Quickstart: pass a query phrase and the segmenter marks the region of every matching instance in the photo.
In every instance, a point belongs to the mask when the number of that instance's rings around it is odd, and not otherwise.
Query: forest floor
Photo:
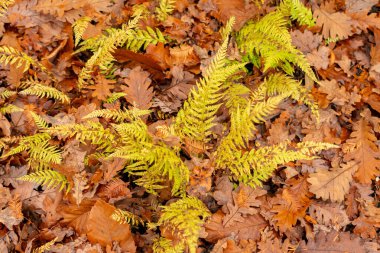
[[[231,16],[237,17],[227,50],[228,60],[243,60],[234,36],[248,20],[257,20],[276,9],[280,1],[220,0],[180,0],[174,1],[124,0],[16,0],[0,5],[0,35],[0,112],[0,127],[2,155],[0,162],[0,252],[153,252],[153,244],[164,237],[176,253],[174,246],[181,241],[179,228],[171,229],[157,225],[165,207],[179,199],[170,192],[170,182],[155,194],[149,193],[136,181],[140,176],[123,173],[127,160],[120,158],[108,159],[99,155],[91,137],[57,136],[43,142],[51,154],[49,162],[39,163],[33,149],[38,145],[27,136],[43,136],[41,129],[68,124],[98,124],[109,129],[116,120],[101,118],[83,119],[94,110],[136,108],[150,111],[142,118],[154,143],[161,142],[175,147],[178,140],[171,136],[162,137],[157,129],[171,124],[222,42],[220,31]],[[198,232],[196,252],[230,253],[247,252],[279,253],[284,252],[380,252],[380,61],[380,5],[377,0],[314,0],[302,2],[312,10],[316,25],[308,28],[292,21],[288,27],[294,47],[304,54],[318,80],[314,81],[295,66],[294,77],[309,91],[319,108],[319,122],[308,106],[291,98],[285,99],[256,129],[248,147],[263,147],[286,142],[293,146],[303,141],[332,143],[338,147],[318,152],[313,160],[297,160],[281,164],[260,187],[251,187],[238,182],[228,169],[218,169],[213,162],[213,154],[228,125],[228,109],[221,107],[214,121],[212,139],[196,153],[195,147],[182,142],[180,157],[190,173],[185,195],[197,197],[207,208],[209,216]],[[143,28],[150,27],[166,38],[136,46],[138,50],[117,49],[112,53],[115,58],[107,74],[96,68],[92,69],[86,84],[79,90],[78,79],[94,52],[87,50],[77,52],[79,42],[100,36],[107,28],[119,28],[132,19],[137,5],[145,13],[137,26]],[[247,64],[239,82],[253,92],[274,70]],[[128,211],[132,218],[121,225],[111,217],[117,208]],[[22,92],[37,83],[57,88],[44,94]],[[159,17],[159,2],[174,2],[174,9],[163,18]],[[38,173],[33,166],[41,166],[58,174],[39,174],[39,179],[28,180],[24,175]],[[74,35],[73,25],[79,28]]]

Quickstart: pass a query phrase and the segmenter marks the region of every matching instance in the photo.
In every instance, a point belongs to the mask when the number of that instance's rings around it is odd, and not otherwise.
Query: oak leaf
[[[97,98],[100,100],[105,100],[112,92],[111,90],[112,88],[113,90],[115,81],[113,80],[106,79],[103,75],[97,75],[95,81],[96,82],[95,86],[90,86],[87,88],[94,90],[92,93],[92,96]]]
[[[372,179],[374,179],[380,172],[380,151],[376,143],[377,139],[373,132],[373,131],[369,124],[365,118],[361,118],[358,122],[354,122],[353,131],[350,136],[350,139],[347,140],[343,147],[345,153],[344,158],[347,161],[355,160],[358,164],[358,169],[354,176],[360,183],[365,184],[370,184]]]
[[[322,34],[325,39],[329,38],[334,39],[345,39],[352,35],[353,35],[353,27],[355,23],[349,16],[341,12],[330,13],[325,10],[321,8],[314,11],[314,16],[316,19],[316,25],[322,27]]]
[[[349,219],[344,209],[345,209],[344,206],[334,203],[327,204],[323,203],[312,203],[309,209],[310,216],[315,219],[318,223],[318,225],[322,225],[327,227],[331,227],[338,231],[343,227],[344,227],[350,223]]]
[[[151,102],[154,94],[153,89],[150,85],[151,85],[151,80],[148,72],[142,70],[140,66],[138,66],[131,70],[127,78],[124,79],[124,81],[127,86],[122,86],[123,92],[127,93],[126,99],[129,103],[134,104],[137,108],[142,109],[149,109],[151,106]]]
[[[351,162],[342,165],[338,168],[335,168],[331,171],[323,169],[317,169],[316,173],[312,173],[307,180],[311,185],[310,192],[314,193],[317,198],[321,198],[324,200],[330,199],[331,201],[340,202],[344,200],[344,195],[348,192],[350,184],[352,180],[352,175],[357,168],[356,162]]]

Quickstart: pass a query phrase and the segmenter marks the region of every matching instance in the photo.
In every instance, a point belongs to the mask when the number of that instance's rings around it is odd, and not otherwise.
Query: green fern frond
[[[0,113],[4,115],[7,114],[16,113],[14,112],[19,112],[23,111],[23,109],[19,107],[12,104],[7,104],[9,105],[6,105],[0,108]]]
[[[128,211],[123,210],[119,209],[116,209],[112,215],[111,218],[117,222],[121,224],[129,224],[133,226],[144,225],[145,222],[138,216]]]
[[[107,98],[105,101],[105,103],[113,103],[120,98],[121,98],[127,95],[126,93],[122,92],[117,92],[113,93],[108,97]]]
[[[111,119],[117,122],[131,121],[136,119],[142,116],[150,114],[150,110],[141,110],[137,108],[134,108],[129,110],[111,109],[104,109],[96,110],[83,117],[83,119],[87,119],[94,118],[102,117],[106,118]]]
[[[291,20],[295,20],[301,25],[306,25],[310,27],[315,25],[315,21],[312,14],[311,9],[308,8],[303,5],[300,1],[301,0],[282,0],[282,1],[278,8],[280,12],[282,12],[284,16],[290,16]]]
[[[52,188],[59,187],[59,191],[61,191],[66,188],[66,192],[67,194],[70,190],[70,184],[65,176],[58,172],[53,170],[41,170],[18,178],[18,180],[30,182],[40,185],[46,186],[48,188]]]
[[[34,112],[32,111],[30,111],[30,113],[36,125],[39,129],[48,128],[48,123],[40,116]]]
[[[11,91],[6,89],[0,92],[0,98],[5,99],[6,99],[16,94],[16,93],[15,91]]]
[[[288,75],[293,75],[294,71],[293,65],[297,66],[311,78],[317,82],[315,75],[305,57],[302,53],[293,46],[291,36],[287,29],[288,20],[281,11],[276,11],[268,14],[256,22],[248,22],[237,34],[236,39],[240,50],[245,53],[247,58],[251,60],[255,65],[259,67],[260,62],[257,61],[257,56],[263,57],[264,63],[264,71],[266,71],[270,68],[282,68]]]
[[[84,16],[75,21],[73,25],[72,26],[74,34],[75,39],[75,43],[74,44],[76,48],[82,38],[83,33],[84,33],[88,26],[91,21],[91,18],[87,16]]]
[[[34,85],[20,92],[19,93],[19,94],[24,95],[34,95],[39,97],[42,98],[46,97],[47,98],[53,98],[60,101],[64,103],[69,103],[70,101],[69,97],[67,95],[60,91],[55,88],[44,85],[39,83],[35,83]]]
[[[0,17],[4,16],[5,15],[7,11],[9,6],[15,3],[15,0],[2,0],[0,3]]]
[[[192,89],[182,108],[178,113],[175,124],[175,128],[179,136],[183,138],[189,138],[201,142],[208,142],[210,138],[211,130],[216,113],[221,105],[221,100],[225,95],[227,89],[226,85],[226,80],[240,69],[244,67],[245,63],[231,64],[233,65],[226,66],[227,63],[226,54],[228,42],[228,38],[226,38],[208,67],[205,71],[204,76],[197,83],[197,89]],[[233,24],[233,19],[229,23]]]
[[[176,0],[159,0],[159,6],[155,9],[157,19],[161,21],[165,21],[169,15],[173,12],[175,8]]]
[[[19,50],[9,46],[0,46],[0,64],[7,65],[11,64],[15,64],[17,68],[18,67],[22,67],[23,65],[23,72],[25,72],[31,67],[29,66],[34,66],[39,68],[44,71],[46,71],[46,68],[42,65],[34,60],[34,59],[23,52],[19,51]]]
[[[171,228],[179,234],[175,236],[181,239],[179,243],[188,248],[190,253],[196,253],[197,243],[201,228],[207,218],[211,215],[209,211],[205,205],[200,200],[195,197],[185,197],[173,203],[168,206],[162,206],[162,214],[159,220],[156,224],[158,226],[164,225],[167,227]]]

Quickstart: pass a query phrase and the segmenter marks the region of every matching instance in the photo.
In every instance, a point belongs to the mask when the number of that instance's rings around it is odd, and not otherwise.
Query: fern
[[[23,111],[23,109],[19,107],[12,104],[7,104],[9,105],[6,105],[0,108],[0,113],[4,115],[7,114],[16,113],[14,112],[19,112]]]
[[[105,101],[107,103],[113,103],[120,98],[121,98],[127,95],[126,93],[122,92],[114,92],[116,93],[112,93]]]
[[[65,176],[60,173],[53,170],[41,170],[18,178],[18,180],[30,182],[40,185],[46,186],[48,188],[52,188],[59,187],[59,191],[61,191],[66,188],[66,192],[67,194],[70,190],[70,185]]]
[[[254,22],[248,22],[237,34],[236,40],[241,51],[245,53],[247,58],[258,67],[260,66],[259,55],[264,59],[264,72],[271,68],[282,68],[288,75],[293,75],[294,71],[293,65],[296,65],[310,77],[315,81],[317,81],[315,75],[305,57],[302,53],[293,46],[290,34],[287,29],[288,20],[281,11],[275,11],[268,14],[258,21]]]
[[[121,224],[125,224],[127,223],[133,226],[143,225],[144,223],[144,221],[139,217],[130,212],[124,210],[118,209],[116,209],[112,215],[111,218]]]
[[[40,116],[32,111],[30,111],[30,113],[36,125],[39,129],[48,128],[48,123]]]
[[[85,116],[83,119],[87,119],[101,117],[108,118],[113,120],[117,122],[129,121],[134,120],[142,116],[149,114],[151,112],[148,110],[141,110],[137,108],[133,108],[132,110],[116,110],[106,109],[96,110]]]
[[[166,228],[171,229],[174,233],[174,230],[176,234],[175,236],[179,238],[179,244],[187,247],[190,253],[195,253],[196,251],[198,238],[199,236],[201,227],[204,223],[207,218],[211,215],[209,211],[203,203],[198,199],[194,197],[186,197],[172,203],[168,206],[163,206],[162,214],[159,220],[155,225],[160,226],[164,225]],[[157,244],[154,248],[158,248]],[[174,244],[173,247],[177,247]],[[166,244],[164,247],[167,248]],[[180,252],[178,251],[172,251],[175,252]],[[162,240],[161,243],[162,246]]]
[[[161,21],[165,21],[169,15],[173,12],[175,8],[176,0],[159,0],[159,5],[160,6],[156,7],[156,15],[157,19]]]
[[[84,16],[75,21],[73,25],[72,24],[75,40],[74,44],[76,48],[77,47],[81,39],[83,34],[87,28],[91,20],[91,18],[86,16]]]
[[[35,83],[34,85],[20,92],[19,93],[19,94],[24,95],[34,95],[39,97],[42,98],[46,97],[47,98],[53,98],[60,101],[64,103],[69,103],[70,101],[69,97],[67,95],[60,91],[55,88],[44,85],[43,84]]]
[[[19,50],[9,46],[0,46],[0,64],[8,65],[11,64],[15,64],[17,68],[22,67],[23,67],[23,72],[25,72],[31,67],[29,66],[34,66],[39,68],[44,71],[46,71],[46,68],[42,65],[26,54],[20,51]]]
[[[246,63],[233,64],[227,66],[226,52],[228,43],[228,38],[226,38],[219,49],[217,53],[206,70],[204,76],[197,83],[197,89],[192,89],[187,100],[185,102],[182,109],[178,113],[175,124],[175,127],[179,135],[183,138],[189,138],[196,141],[207,142],[210,140],[211,129],[214,124],[213,121],[221,104],[220,101],[225,95],[225,91],[228,87],[226,84],[226,80],[233,74],[243,67]],[[231,31],[235,19],[231,19],[227,24],[227,31]]]
[[[176,244],[178,245],[173,245],[173,243],[171,240],[164,238],[161,237],[161,238],[154,240],[153,247],[153,252],[156,253],[181,253],[185,251],[185,247],[182,243]]]
[[[11,91],[6,89],[0,92],[0,98],[5,99],[6,99],[16,94],[16,93],[15,91]]]
[[[15,3],[15,0],[2,0],[0,3],[0,17],[4,16],[6,13],[9,6]]]
[[[58,238],[59,237],[57,237],[52,240],[37,248],[32,251],[32,253],[43,253],[48,250],[54,245]]]
[[[305,7],[300,1],[301,0],[282,0],[282,1],[278,8],[281,13],[285,16],[290,16],[291,20],[295,20],[301,25],[306,25],[310,27],[315,25],[315,19],[314,21],[313,15],[310,9]]]
[[[136,52],[140,50],[141,48],[145,50],[147,46],[151,44],[155,45],[160,42],[165,44],[166,40],[160,30],[157,29],[155,30],[147,26],[146,30],[136,29],[131,29],[128,34],[128,36],[126,40],[125,47],[130,50]]]

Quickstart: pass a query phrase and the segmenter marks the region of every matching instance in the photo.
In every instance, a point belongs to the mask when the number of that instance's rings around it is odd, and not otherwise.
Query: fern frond
[[[113,103],[120,98],[121,98],[127,95],[126,93],[122,92],[114,92],[116,93],[112,93],[105,101],[105,103]]]
[[[32,111],[30,111],[30,113],[36,125],[39,129],[46,128],[48,128],[48,123],[40,116],[34,112]]]
[[[25,181],[34,183],[40,185],[46,186],[48,188],[52,188],[59,187],[59,191],[61,191],[66,188],[66,192],[67,194],[70,190],[70,184],[66,178],[65,176],[58,172],[53,170],[41,170],[18,178],[17,180]]]
[[[185,246],[181,243],[174,245],[173,246],[173,241],[170,240],[162,237],[161,238],[155,239],[153,245],[153,252],[156,253],[181,253],[185,251]]]
[[[169,15],[173,12],[175,8],[176,0],[159,0],[159,6],[155,9],[157,19],[161,21],[165,21]]]
[[[109,128],[105,129],[100,123],[94,122],[87,122],[84,124],[72,124],[60,125],[41,130],[41,132],[51,135],[55,135],[64,138],[71,138],[76,137],[74,138],[83,143],[86,143],[86,141],[90,141],[91,144],[98,145],[98,149],[105,149],[105,152],[110,152],[114,149],[112,147],[114,144],[115,136]]]
[[[128,49],[136,52],[140,50],[141,48],[145,50],[148,45],[155,45],[160,42],[162,43],[166,43],[166,40],[163,35],[159,29],[154,30],[150,27],[146,27],[146,30],[137,29],[133,29],[129,30],[129,35],[124,46]]]
[[[176,237],[180,238],[180,244],[181,244],[188,248],[190,253],[196,253],[197,243],[201,228],[207,218],[211,215],[209,211],[205,205],[200,200],[195,197],[186,197],[172,203],[168,206],[163,206],[162,214],[159,220],[156,225],[160,226],[163,225],[173,229],[177,233]]]
[[[312,14],[311,9],[308,8],[303,5],[300,1],[301,0],[282,0],[282,1],[278,8],[280,12],[282,12],[284,16],[290,16],[291,20],[295,20],[301,25],[306,25],[310,27],[314,26],[315,25],[315,21]]]
[[[35,66],[45,71],[46,69],[44,66],[37,62],[31,57],[15,48],[8,46],[0,46],[0,64],[7,65],[11,64],[15,64],[17,68],[23,66],[23,72],[26,72],[30,67],[31,66]]]
[[[141,110],[137,108],[134,108],[129,110],[111,109],[104,109],[96,110],[83,117],[83,119],[87,119],[94,118],[102,117],[111,119],[117,122],[130,121],[134,120],[142,116],[150,114],[150,110]]]
[[[119,209],[116,209],[112,215],[111,218],[121,224],[125,224],[127,223],[133,226],[144,225],[144,220],[143,220],[138,216],[128,211],[123,210]]]
[[[6,13],[9,6],[15,3],[15,0],[2,0],[0,3],[0,17],[4,16]]]
[[[194,140],[202,142],[208,142],[211,129],[214,124],[213,121],[221,104],[221,100],[225,95],[227,88],[225,84],[226,80],[233,74],[243,67],[244,67],[245,63],[234,64],[227,66],[226,54],[228,42],[228,38],[224,40],[224,41],[210,64],[205,71],[204,76],[197,83],[197,89],[192,89],[182,108],[178,113],[175,124],[175,128],[179,136],[183,138],[187,137]]]
[[[20,92],[19,93],[19,94],[24,95],[34,95],[39,97],[42,98],[46,97],[47,98],[53,98],[60,101],[64,103],[69,103],[70,101],[69,97],[67,95],[60,91],[55,88],[44,85],[39,83],[35,83],[34,85]]]
[[[16,94],[16,93],[15,91],[11,91],[6,89],[0,92],[0,98],[5,99],[6,99]]]
[[[317,82],[315,75],[305,57],[302,53],[293,46],[291,36],[287,29],[288,20],[281,11],[276,11],[268,14],[256,22],[249,22],[238,32],[236,40],[241,51],[245,53],[252,62],[259,67],[259,62],[257,62],[257,56],[264,58],[264,71],[266,71],[270,68],[280,68],[290,75],[293,75],[294,70],[293,65],[297,66],[311,78]]]
[[[83,33],[84,33],[88,26],[91,21],[91,18],[87,16],[84,16],[75,21],[72,26],[74,34],[75,40],[74,44],[76,48],[82,38]]]
[[[46,164],[54,163],[56,164],[60,164],[62,160],[61,151],[54,146],[52,146],[47,142],[44,143],[38,144],[30,143],[28,148],[29,150],[29,154],[30,158],[36,161],[41,161]]]
[[[6,105],[0,108],[0,113],[4,115],[6,114],[10,114],[15,112],[19,112],[23,111],[23,109],[19,107],[12,104],[7,104],[9,105]]]

